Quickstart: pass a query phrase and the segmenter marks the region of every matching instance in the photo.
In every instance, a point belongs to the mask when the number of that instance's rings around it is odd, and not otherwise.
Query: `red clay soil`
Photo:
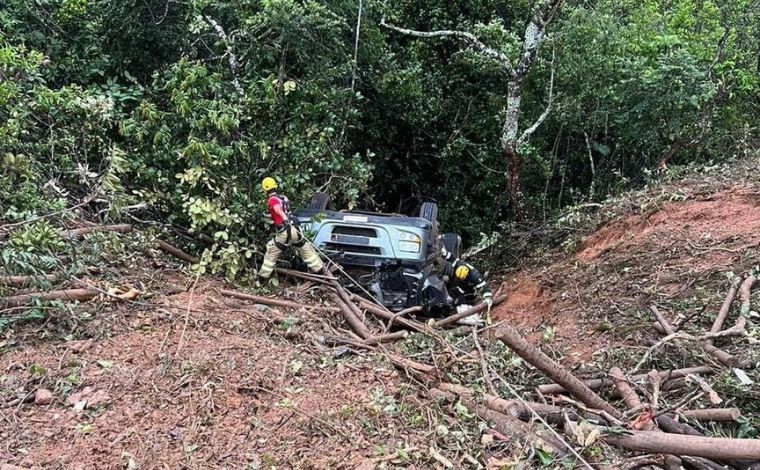
[[[694,293],[694,288],[708,279],[725,283],[723,273],[733,271],[738,273],[758,262],[758,246],[760,242],[760,192],[743,187],[735,187],[701,199],[666,203],[653,212],[631,215],[612,220],[590,235],[575,253],[543,269],[533,269],[516,273],[505,281],[505,288],[510,297],[493,311],[494,320],[506,320],[536,343],[551,336],[544,334],[550,326],[553,330],[552,344],[566,354],[565,359],[571,363],[587,361],[597,351],[603,352],[613,343],[625,339],[627,330],[650,325],[651,319],[639,313],[653,303],[663,304]],[[713,308],[717,299],[711,299]]]
[[[661,236],[670,232],[679,232],[694,244],[700,244],[700,240],[706,240],[712,243],[730,241],[735,238],[740,238],[749,246],[755,246],[760,238],[760,194],[748,189],[736,188],[717,193],[708,199],[690,201],[679,203],[668,203],[656,211],[615,220],[597,231],[587,239],[577,256],[579,261],[590,261],[611,250],[621,251],[632,245],[639,245],[647,238]]]
[[[371,362],[357,359],[337,363],[326,360],[305,340],[285,341],[281,328],[249,305],[234,310],[218,300],[212,283],[200,283],[192,300],[186,292],[169,299],[177,308],[139,313],[122,332],[90,342],[53,342],[10,352],[3,357],[0,384],[4,390],[18,386],[31,393],[39,386],[54,392],[51,405],[22,404],[0,410],[5,421],[0,434],[0,461],[28,467],[82,469],[131,468],[268,468],[354,468],[372,456],[378,441],[392,448],[407,437],[393,435],[373,436],[372,423],[383,418],[372,403],[372,392],[392,397],[398,392],[399,378],[392,369],[377,369]],[[78,411],[77,401],[86,407]],[[302,318],[311,314],[300,312]]]

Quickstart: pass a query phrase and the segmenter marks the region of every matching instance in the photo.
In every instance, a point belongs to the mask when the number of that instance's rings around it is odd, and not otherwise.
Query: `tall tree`
[[[525,215],[524,200],[521,189],[522,162],[520,152],[522,147],[546,118],[551,110],[552,82],[549,86],[549,100],[546,108],[533,124],[520,133],[521,103],[524,84],[533,64],[540,46],[546,36],[547,28],[554,18],[563,0],[543,0],[534,6],[523,33],[519,56],[516,61],[503,52],[487,45],[470,32],[454,30],[420,31],[400,27],[381,20],[381,25],[391,30],[414,37],[429,38],[451,37],[464,41],[480,53],[498,62],[506,72],[509,78],[507,82],[507,102],[500,140],[502,150],[509,167],[508,184],[511,204],[518,219],[523,219]]]

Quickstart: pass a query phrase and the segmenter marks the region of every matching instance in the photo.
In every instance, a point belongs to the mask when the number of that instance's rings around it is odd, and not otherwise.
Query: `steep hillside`
[[[430,334],[414,333],[394,345],[378,348],[325,345],[325,336],[352,337],[340,315],[328,310],[273,308],[223,297],[219,290],[230,287],[220,280],[191,274],[154,249],[152,238],[135,233],[88,236],[75,250],[99,255],[88,259],[103,266],[57,284],[55,288],[85,286],[97,288],[101,295],[86,303],[38,303],[27,316],[4,322],[0,363],[0,461],[28,468],[421,468],[508,468],[516,462],[543,468],[564,466],[477,416],[460,403],[451,406],[432,397],[430,381],[407,368],[393,368],[391,353],[430,365],[442,379],[482,390],[494,389],[501,397],[538,400],[533,388],[548,379],[489,336],[498,336],[498,322],[507,322],[581,377],[604,376],[613,364],[629,371],[648,352],[652,356],[641,365],[663,369],[709,364],[717,372],[711,382],[726,407],[740,407],[747,419],[724,425],[709,424],[698,429],[711,435],[756,437],[758,386],[738,386],[735,375],[694,346],[647,348],[660,338],[648,309],[653,304],[686,335],[708,331],[732,282],[728,273],[744,277],[760,264],[760,185],[749,164],[678,180],[612,202],[599,211],[594,227],[573,235],[531,267],[510,274],[501,285],[509,298],[494,309],[496,327],[482,330],[479,343],[469,329]],[[760,358],[755,344],[760,332],[750,323],[747,336],[715,339],[715,344],[739,358],[751,380],[760,380],[754,366]],[[284,278],[282,297],[322,307],[331,305],[327,292],[317,285],[305,288]],[[623,462],[627,455],[606,444],[594,442],[578,449],[587,460],[603,463]],[[115,287],[140,291],[137,299],[118,301],[104,293]],[[673,405],[693,392],[679,389],[663,393],[662,399]],[[52,288],[45,282],[31,287],[2,289],[3,296]],[[689,402],[694,408],[711,406],[702,395]],[[738,301],[729,313],[728,325],[739,317]],[[750,298],[752,306],[760,305],[757,288]]]

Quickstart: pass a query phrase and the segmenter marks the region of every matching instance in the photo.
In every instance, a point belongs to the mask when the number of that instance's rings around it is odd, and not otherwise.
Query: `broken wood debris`
[[[20,295],[7,297],[0,300],[0,309],[19,307],[30,303],[36,300],[52,301],[52,300],[75,301],[84,302],[92,299],[98,295],[99,291],[92,289],[64,289]]]

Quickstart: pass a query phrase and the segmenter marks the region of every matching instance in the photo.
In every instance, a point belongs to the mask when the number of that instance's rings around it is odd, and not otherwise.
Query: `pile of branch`
[[[700,375],[713,373],[712,367],[702,366],[666,371],[651,370],[648,374],[627,376],[621,369],[613,368],[608,376],[588,381],[581,380],[529,342],[508,324],[500,324],[496,329],[495,337],[530,364],[556,382],[539,387],[539,396],[549,395],[555,404],[524,401],[519,395],[509,401],[492,392],[479,396],[467,388],[447,382],[442,371],[446,366],[423,364],[385,350],[386,355],[394,365],[430,386],[430,396],[442,400],[457,400],[473,413],[492,424],[495,432],[544,450],[558,457],[577,453],[567,442],[585,445],[578,441],[579,422],[583,421],[588,433],[584,439],[600,440],[610,445],[634,451],[662,454],[661,460],[670,468],[679,468],[682,463],[695,468],[749,468],[760,464],[760,440],[706,437],[681,419],[723,421],[738,420],[740,411],[732,408],[688,409],[688,405],[706,395],[715,405],[721,400]],[[379,344],[404,338],[410,330],[440,338],[438,327],[450,324],[447,320],[426,324],[407,317],[408,311],[393,313],[360,297],[348,293],[333,275],[315,275],[280,269],[280,273],[327,287],[339,311],[351,329],[354,338],[322,337],[323,342],[374,350]],[[662,391],[689,383],[697,385],[696,391],[680,403],[661,405]],[[617,408],[594,391],[612,386],[627,408]],[[749,289],[754,281],[748,278],[737,291],[742,293],[743,311],[749,312]],[[559,427],[565,438],[551,428],[537,429],[530,425],[535,420],[541,420]],[[649,388],[648,401],[642,401],[636,390]],[[487,362],[483,357],[480,362],[484,375],[490,374]],[[722,337],[720,328],[714,326],[711,338]],[[666,332],[673,329],[666,320],[661,323]],[[459,318],[480,311],[478,306]],[[389,334],[390,327],[396,327],[400,332]],[[320,307],[299,304],[303,309]]]
[[[311,284],[321,285],[329,291],[329,295],[335,307],[329,307],[300,302],[288,301],[270,297],[257,296],[230,290],[222,290],[220,294],[266,305],[307,310],[322,310],[339,312],[354,334],[355,338],[325,337],[333,343],[360,346],[368,346],[402,339],[412,331],[437,336],[435,327],[448,326],[463,318],[480,313],[486,309],[486,305],[482,303],[465,311],[429,325],[409,317],[411,314],[420,312],[422,307],[414,307],[398,312],[392,312],[383,306],[348,291],[341,285],[338,278],[331,274],[326,275],[307,273],[281,268],[277,268],[279,274],[297,278]],[[494,300],[494,306],[503,301],[507,296],[497,296]],[[390,333],[393,328],[396,333]]]
[[[657,330],[666,335],[649,350],[653,351],[669,341],[680,348],[684,347],[684,341],[697,343],[708,356],[718,363],[726,367],[736,367],[741,365],[741,359],[716,346],[714,342],[719,339],[747,335],[746,327],[749,320],[751,290],[757,279],[754,275],[750,275],[742,280],[738,277],[734,279],[721,307],[709,331],[699,336],[691,335],[676,330],[656,306],[649,307],[656,320]],[[740,313],[732,327],[725,329],[723,327],[738,293],[741,300],[741,306]]]

